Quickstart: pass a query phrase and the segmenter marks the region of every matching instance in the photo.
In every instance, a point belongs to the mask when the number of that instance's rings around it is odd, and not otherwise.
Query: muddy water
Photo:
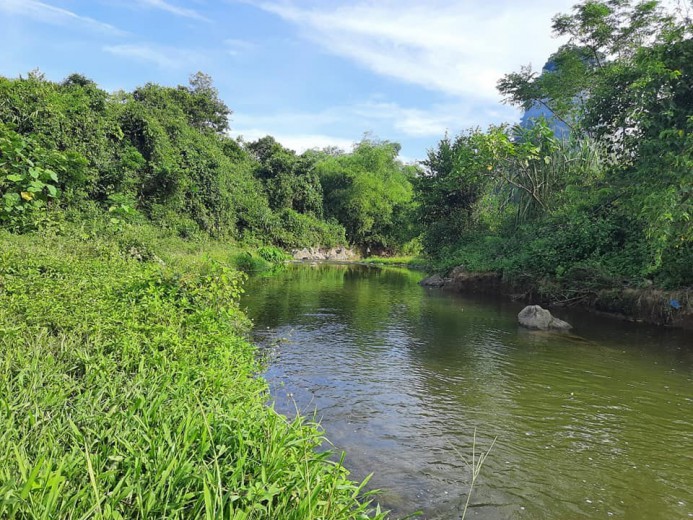
[[[323,265],[315,267],[295,265],[275,277],[250,279],[243,303],[255,323],[256,339],[269,352],[267,376],[277,410],[290,415],[297,409],[318,419],[337,450],[347,450],[346,464],[356,479],[374,473],[370,486],[383,490],[378,502],[398,517],[420,510],[423,518],[459,518],[470,488],[472,459],[497,439],[475,484],[466,518],[493,519],[563,519],[580,518],[673,519],[693,517],[693,338],[687,333],[599,318],[586,313],[556,313],[575,325],[574,335],[545,334],[518,329],[515,317],[521,306],[503,299],[463,297],[417,286],[421,274],[405,270]]]

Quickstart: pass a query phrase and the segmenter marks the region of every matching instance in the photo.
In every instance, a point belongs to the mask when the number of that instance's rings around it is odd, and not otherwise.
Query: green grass
[[[385,265],[404,266],[417,269],[425,269],[430,265],[430,261],[420,256],[406,256],[380,257],[374,256],[362,260],[363,263],[379,265]]]
[[[0,231],[0,518],[42,519],[75,518],[119,519],[124,518],[334,519],[384,517],[370,506],[362,485],[350,481],[344,467],[315,450],[324,440],[318,427],[299,418],[290,422],[265,404],[268,398],[266,382],[260,378],[254,347],[243,338],[250,324],[237,305],[244,276],[228,265],[238,250],[222,243],[190,244],[142,228],[100,237],[71,230],[70,237],[43,234],[15,236]]]

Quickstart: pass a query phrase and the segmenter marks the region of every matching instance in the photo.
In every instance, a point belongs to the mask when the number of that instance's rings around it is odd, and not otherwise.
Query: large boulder
[[[326,255],[329,260],[342,261],[348,261],[356,258],[357,255],[351,250],[347,248],[338,246],[333,248],[326,252]]]
[[[333,260],[334,261],[348,261],[356,259],[357,257],[355,252],[343,246],[339,246],[328,249],[324,248],[314,247],[292,250],[292,255],[295,260],[308,261]]]
[[[537,305],[531,305],[525,307],[518,315],[518,320],[520,325],[529,329],[536,330],[558,330],[565,331],[569,330],[573,327],[566,322],[555,317],[547,310]]]

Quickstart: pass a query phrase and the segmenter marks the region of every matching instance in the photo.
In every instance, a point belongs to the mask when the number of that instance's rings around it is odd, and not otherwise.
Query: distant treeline
[[[107,211],[115,223],[146,219],[183,237],[201,234],[287,248],[347,243],[375,253],[423,253],[441,268],[461,264],[471,269],[499,271],[508,281],[541,281],[548,292],[559,293],[566,287],[592,290],[617,285],[681,287],[693,284],[693,45],[691,21],[686,10],[666,11],[656,1],[588,0],[576,5],[571,14],[554,17],[553,32],[569,39],[550,59],[553,66],[539,75],[528,67],[501,79],[497,86],[508,102],[526,109],[543,106],[555,121],[536,121],[528,127],[503,125],[444,137],[418,167],[398,162],[399,144],[365,138],[348,152],[335,149],[311,150],[299,155],[268,137],[248,143],[228,137],[229,108],[220,100],[209,76],[194,74],[188,86],[169,87],[147,84],[130,92],[106,93],[82,75],[71,75],[61,83],[48,82],[39,72],[17,79],[0,78],[0,225],[20,232],[44,226],[57,219],[82,219]],[[569,130],[568,137],[555,135],[556,121]]]
[[[220,100],[209,76],[199,73],[191,77],[190,85],[171,88],[149,83],[131,92],[107,93],[82,75],[73,74],[60,83],[49,81],[38,71],[18,79],[0,78],[0,225],[18,231],[27,231],[63,218],[82,219],[106,210],[114,221],[126,223],[146,219],[186,237],[201,233],[253,243],[271,243],[284,247],[346,244],[379,251],[397,250],[414,237],[412,189],[416,168],[398,162],[399,144],[363,138],[349,153],[337,149],[313,150],[297,155],[268,136],[251,143],[240,142],[228,136],[230,109]]]

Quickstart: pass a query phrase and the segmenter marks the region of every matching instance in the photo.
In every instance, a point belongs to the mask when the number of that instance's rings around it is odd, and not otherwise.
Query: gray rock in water
[[[426,287],[440,287],[444,286],[447,282],[447,280],[438,274],[434,274],[424,279],[419,282],[420,285]]]
[[[549,311],[537,305],[531,305],[525,307],[518,315],[519,324],[524,327],[535,330],[560,330],[565,331],[569,330],[573,327],[566,322],[557,318],[553,317]]]

